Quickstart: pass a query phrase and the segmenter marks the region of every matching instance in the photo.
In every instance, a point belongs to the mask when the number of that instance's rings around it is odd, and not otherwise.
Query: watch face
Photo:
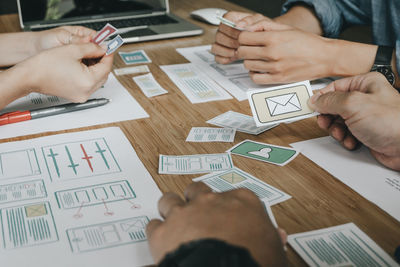
[[[395,76],[390,66],[377,66],[375,69],[375,71],[382,73],[384,75],[391,85],[394,85],[395,83]]]

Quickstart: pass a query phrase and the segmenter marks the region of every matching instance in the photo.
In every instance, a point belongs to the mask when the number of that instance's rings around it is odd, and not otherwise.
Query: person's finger
[[[239,43],[237,40],[230,37],[221,32],[217,32],[216,37],[215,35],[216,40],[215,41],[221,45],[222,45],[229,48],[236,49],[239,47]]]
[[[330,115],[326,115],[322,114],[317,116],[317,123],[320,128],[324,130],[328,130],[332,123],[333,123],[334,117]]]
[[[239,59],[235,58],[237,57],[231,58],[229,58],[216,55],[215,57],[215,61],[220,64],[228,64],[233,62]]]
[[[218,32],[219,32],[224,34],[233,39],[237,40],[241,32],[240,30],[234,28],[229,26],[222,23],[219,25]]]
[[[147,224],[146,229],[146,233],[148,240],[152,240],[152,238],[151,238],[155,230],[158,229],[159,226],[163,224],[163,222],[161,220],[157,219],[153,219]]]
[[[269,40],[271,40],[276,37],[273,36],[273,32],[256,32],[242,31],[239,36],[238,39],[240,45],[243,46],[266,46],[269,44]]]
[[[272,60],[272,59],[269,52],[267,47],[257,46],[240,46],[237,50],[236,54],[235,55],[239,58],[249,60]]]
[[[197,182],[190,184],[186,189],[184,193],[186,201],[192,201],[196,199],[199,196],[203,194],[212,192],[212,190],[202,182]]]
[[[270,20],[270,19],[260,14],[253,14],[255,15],[246,16],[237,21],[236,22],[236,26],[240,28],[247,28],[247,27],[252,25],[262,20]]]
[[[81,26],[63,26],[62,29],[64,29],[74,35],[80,36],[82,37],[87,36],[91,36],[94,34],[96,34],[96,31],[92,30],[92,29]]]
[[[358,148],[359,142],[353,135],[349,130],[348,130],[345,137],[343,141],[343,145],[346,149],[351,150],[356,150],[354,149]]]
[[[95,78],[96,80],[100,80],[106,78],[111,71],[113,62],[113,55],[107,55],[109,56],[105,56],[97,63],[88,67],[90,69],[89,70]]]
[[[80,44],[89,43],[91,40],[92,39],[88,36],[84,36],[84,37],[76,35],[71,35],[70,39],[68,43],[64,43],[67,44]]]
[[[89,42],[91,43],[79,44],[73,44],[68,47],[71,51],[71,56],[77,59],[90,58],[99,58],[104,56],[107,50],[108,49],[104,46],[100,46],[96,44]]]
[[[346,135],[347,128],[342,124],[340,124],[336,122],[335,122],[329,127],[328,131],[330,136],[331,136],[340,143],[344,144],[343,143],[344,139]]]
[[[223,17],[227,19],[236,23],[237,22],[238,22],[244,18],[249,16],[253,16],[253,14],[242,12],[234,11],[230,11],[226,13],[225,13]]]
[[[263,31],[278,31],[289,30],[293,29],[291,26],[284,24],[277,23],[271,20],[265,20],[265,19],[257,22],[250,26],[246,27],[246,31],[254,32]]]
[[[321,94],[321,91],[317,91],[308,101],[308,104],[310,108],[322,114],[340,115],[345,121],[355,110],[359,108],[359,104],[363,104],[363,97],[362,93],[354,92],[350,94],[347,92],[339,91],[335,91]]]
[[[256,84],[260,84],[260,85],[264,84],[268,84],[268,85],[285,83],[290,82],[285,76],[280,73],[274,73],[276,74],[268,73],[263,73],[253,72],[251,70],[249,74],[251,78]]]
[[[285,230],[281,228],[278,227],[277,230],[283,245],[286,245],[287,241],[287,234]]]
[[[398,171],[400,171],[400,158],[399,156],[395,157],[386,155],[373,150],[370,150],[373,157],[377,159],[376,160],[385,166],[391,169]]]
[[[230,48],[228,48],[216,43],[214,43],[211,48],[211,52],[212,54],[224,57],[229,58],[235,57],[235,51],[237,50]]]
[[[161,198],[158,203],[158,207],[160,214],[163,218],[167,218],[172,211],[177,207],[182,207],[185,203],[177,194],[170,192],[164,194]]]

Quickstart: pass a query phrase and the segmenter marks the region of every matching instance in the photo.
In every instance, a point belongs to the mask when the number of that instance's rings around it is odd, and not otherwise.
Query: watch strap
[[[388,46],[378,46],[378,48],[374,64],[374,66],[379,65],[391,65],[393,50],[395,48]]]

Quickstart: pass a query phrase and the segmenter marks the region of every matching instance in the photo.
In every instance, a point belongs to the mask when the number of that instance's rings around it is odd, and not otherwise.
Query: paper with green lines
[[[23,141],[0,144],[0,266],[15,267],[26,266],[55,267],[87,266],[106,267],[113,266],[124,267],[145,266],[154,264],[147,243],[146,226],[151,219],[158,218],[157,201],[161,196],[161,192],[133,149],[129,141],[118,127],[49,136]]]
[[[309,266],[374,266],[379,267],[388,266],[399,266],[391,257],[353,223],[349,223],[342,225],[303,233],[288,235],[288,242],[293,249],[298,253]]]

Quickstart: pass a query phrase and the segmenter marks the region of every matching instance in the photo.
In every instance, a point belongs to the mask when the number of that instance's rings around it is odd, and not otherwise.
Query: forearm
[[[16,64],[33,55],[36,54],[36,50],[35,33],[31,32],[26,32],[22,33],[9,33],[0,35],[0,49],[1,53],[0,60],[0,66],[10,66]]]
[[[323,34],[323,30],[321,26],[320,22],[314,12],[313,8],[302,5],[298,5],[293,7],[286,13],[280,16],[273,19],[276,22],[288,25],[302,30],[316,34],[321,35]]]
[[[18,65],[7,70],[0,73],[0,110],[1,110],[10,103],[15,100],[28,94],[29,92],[29,83],[26,78],[27,78],[30,72],[25,71],[23,67]]]

